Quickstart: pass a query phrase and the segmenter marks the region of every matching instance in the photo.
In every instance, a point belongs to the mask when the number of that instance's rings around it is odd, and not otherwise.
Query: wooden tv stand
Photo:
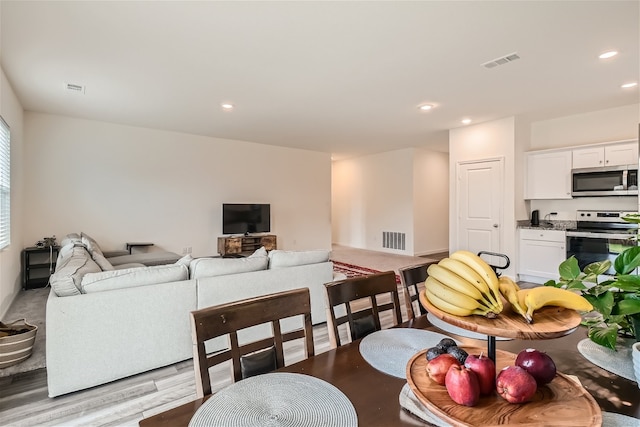
[[[277,249],[277,239],[275,235],[257,235],[254,236],[218,237],[218,251],[221,256],[247,256],[252,254],[256,250],[263,246],[264,246],[267,251]]]

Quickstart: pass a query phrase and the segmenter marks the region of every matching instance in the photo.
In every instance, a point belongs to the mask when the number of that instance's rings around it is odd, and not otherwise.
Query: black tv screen
[[[223,224],[222,229],[222,234],[242,234],[266,232],[270,231],[270,204],[223,204],[222,213],[222,220]]]

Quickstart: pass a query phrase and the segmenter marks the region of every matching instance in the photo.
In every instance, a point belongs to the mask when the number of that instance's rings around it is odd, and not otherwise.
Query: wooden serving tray
[[[426,371],[427,362],[425,350],[413,356],[407,365],[407,377],[409,385],[417,398],[437,417],[455,426],[469,426],[484,427],[500,425],[525,425],[530,427],[549,426],[601,426],[602,422],[601,410],[595,400],[582,386],[560,372],[548,385],[539,386],[532,401],[521,404],[511,404],[495,393],[481,398],[477,406],[469,407],[457,404],[450,398],[445,387],[430,379]],[[503,367],[514,364],[516,355],[505,351],[496,350],[496,368],[498,373]],[[470,354],[480,354],[484,349],[477,347],[462,347]]]
[[[571,333],[580,325],[582,318],[577,311],[554,306],[544,307],[534,312],[532,324],[527,323],[522,316],[514,312],[508,302],[504,302],[504,309],[496,318],[490,319],[483,316],[475,315],[464,317],[452,315],[442,311],[431,304],[422,289],[419,299],[424,308],[437,317],[453,325],[472,331],[488,335],[516,339],[547,339],[560,337]]]

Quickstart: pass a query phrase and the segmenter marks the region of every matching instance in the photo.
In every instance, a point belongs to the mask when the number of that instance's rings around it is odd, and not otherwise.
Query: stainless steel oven
[[[630,247],[638,245],[638,225],[624,221],[622,217],[631,212],[609,211],[583,211],[577,211],[576,229],[567,230],[566,234],[567,246],[567,257],[575,256],[581,269],[591,263],[610,259],[612,266],[606,274],[614,275],[613,263],[618,254]]]

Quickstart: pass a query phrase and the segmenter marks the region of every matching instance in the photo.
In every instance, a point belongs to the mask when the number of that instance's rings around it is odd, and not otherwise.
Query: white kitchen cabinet
[[[614,166],[636,164],[638,160],[638,141],[627,143],[618,143],[599,146],[594,146],[590,147],[573,149],[572,156],[573,168],[588,168],[606,166]]]
[[[559,280],[558,266],[566,259],[566,240],[565,231],[561,230],[527,229],[520,229],[519,238],[519,267],[518,272],[520,280],[536,283],[543,283],[550,279]]]
[[[605,166],[614,166],[621,165],[638,164],[638,157],[639,151],[638,142],[636,142],[621,144],[614,144],[605,146]]]
[[[572,160],[573,168],[590,168],[595,167],[604,166],[604,146],[599,146],[597,147],[592,147],[576,149],[572,150]]]
[[[557,151],[531,152],[526,154],[526,162],[525,199],[571,199],[571,182],[572,150],[561,150]]]

